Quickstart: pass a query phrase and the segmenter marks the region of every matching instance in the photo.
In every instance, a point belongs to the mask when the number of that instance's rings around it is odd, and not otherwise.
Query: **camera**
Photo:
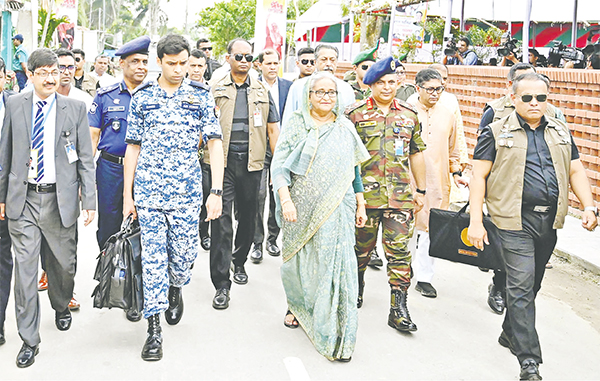
[[[575,48],[566,46],[560,41],[553,41],[554,46],[550,49],[548,57],[548,62],[549,66],[558,67],[562,58],[567,61],[573,61],[576,68],[580,66],[583,67],[585,66],[586,57],[582,50]]]
[[[451,35],[449,36],[444,37],[445,46],[444,53],[447,56],[455,56],[457,52],[456,40],[455,40],[454,36]]]
[[[498,48],[497,52],[499,56],[504,57],[508,56],[512,53],[516,58],[517,54],[518,46],[517,47],[518,40],[516,39],[511,39],[507,41],[506,41],[503,46]]]

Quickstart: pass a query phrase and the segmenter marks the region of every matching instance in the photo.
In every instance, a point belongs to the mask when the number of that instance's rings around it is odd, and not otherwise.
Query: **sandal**
[[[294,318],[291,324],[288,324],[286,320],[285,318],[284,320],[284,325],[289,328],[292,329],[298,328],[299,324],[297,319],[295,317],[291,312],[290,310],[287,310],[285,317],[291,316],[290,315],[294,317]]]

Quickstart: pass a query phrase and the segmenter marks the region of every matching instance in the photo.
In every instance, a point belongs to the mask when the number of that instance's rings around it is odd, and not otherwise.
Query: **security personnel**
[[[489,241],[482,220],[482,209],[484,198],[491,219],[498,229],[499,238],[502,245],[502,256],[506,265],[506,278],[507,310],[498,343],[509,349],[519,359],[521,380],[541,380],[539,365],[542,361],[541,349],[535,325],[536,316],[535,299],[540,289],[546,265],[556,245],[558,229],[563,227],[569,204],[569,185],[584,207],[581,226],[592,231],[597,225],[597,211],[589,183],[576,146],[566,124],[558,119],[545,116],[550,81],[543,76],[535,73],[527,73],[517,77],[513,83],[511,98],[515,107],[515,112],[485,127],[479,136],[473,157],[473,172],[470,185],[470,224],[468,230],[468,240],[481,251]]]
[[[349,107],[345,113],[354,124],[372,158],[362,164],[361,175],[365,190],[364,194],[367,211],[367,222],[364,228],[357,229],[355,250],[358,259],[359,287],[358,307],[362,306],[362,298],[364,287],[364,274],[369,258],[369,254],[375,246],[380,223],[383,230],[383,246],[388,263],[387,268],[391,290],[391,306],[388,322],[389,326],[403,332],[417,331],[417,327],[411,320],[407,307],[407,292],[412,277],[411,256],[407,246],[414,227],[414,212],[422,209],[426,183],[425,174],[425,164],[422,152],[426,148],[421,136],[421,129],[416,110],[406,103],[395,98],[398,82],[395,69],[398,62],[392,57],[387,57],[373,65],[366,74],[363,81],[371,87],[372,96]],[[410,186],[409,168],[416,182],[418,192],[413,196]]]
[[[509,115],[514,112],[515,107],[509,93],[501,98],[488,102],[485,107],[479,127],[480,132],[483,128]],[[503,314],[506,306],[505,295],[506,275],[504,271],[500,270],[494,270],[493,282],[488,288],[488,305],[496,314]],[[507,88],[509,92],[515,78],[523,74],[536,72],[535,68],[529,63],[517,63],[510,68],[507,78]],[[545,113],[546,117],[550,117],[558,119],[566,123],[564,115],[560,109],[548,103]]]
[[[215,83],[212,90],[220,117],[220,122],[223,132],[223,143],[225,163],[225,170],[223,188],[223,215],[211,223],[210,269],[213,284],[216,290],[212,305],[216,309],[226,309],[229,305],[229,292],[231,285],[229,274],[232,258],[234,268],[233,281],[239,284],[247,284],[248,277],[244,267],[254,236],[256,214],[260,182],[265,159],[268,135],[271,149],[274,153],[279,131],[278,125],[279,117],[276,106],[265,85],[249,74],[253,57],[251,45],[245,39],[234,39],[228,45],[226,58],[231,68],[230,74]],[[235,241],[235,249],[232,253],[233,240],[232,207],[235,199],[238,224]],[[205,156],[205,163],[212,163],[213,155]]]
[[[101,250],[109,237],[119,231],[123,220],[123,165],[126,148],[125,138],[127,129],[127,118],[132,94],[135,88],[142,84],[147,75],[150,38],[146,36],[142,36],[131,41],[121,47],[115,54],[121,58],[119,63],[123,71],[123,78],[121,82],[98,90],[88,116],[92,138],[92,143],[95,156],[96,148],[100,151],[100,156],[97,162],[96,179],[98,198],[98,222],[97,241]],[[126,317],[132,321],[138,321],[142,318],[138,311],[128,310]]]
[[[356,100],[358,101],[366,99],[372,94],[370,88],[363,80],[367,70],[377,61],[377,52],[379,45],[379,40],[377,44],[373,49],[362,51],[356,56],[352,62],[354,72],[356,73],[355,79],[348,82],[354,91]]]
[[[211,164],[212,186],[207,202],[207,220],[219,218],[221,211],[223,156],[220,126],[216,117],[214,100],[205,84],[185,79],[190,50],[187,40],[179,35],[169,34],[157,43],[157,58],[162,71],[157,82],[149,82],[139,87],[132,97],[128,120],[129,124],[126,138],[127,148],[125,157],[123,207],[124,216],[140,217],[144,298],[144,316],[148,321],[148,333],[141,356],[144,361],[159,361],[162,357],[162,331],[159,317],[163,311],[168,324],[176,326],[182,317],[184,310],[181,288],[191,281],[191,267],[198,253],[199,239],[199,216],[202,203],[202,172],[198,156],[198,148],[202,140],[214,158]]]

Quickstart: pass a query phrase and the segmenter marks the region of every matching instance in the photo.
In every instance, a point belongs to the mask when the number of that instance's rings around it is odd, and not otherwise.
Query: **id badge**
[[[254,127],[262,127],[262,113],[260,109],[258,108],[257,107],[254,113]]]
[[[396,138],[394,143],[395,153],[396,156],[404,156],[404,140],[400,138]]]
[[[39,150],[37,149],[31,149],[30,152],[30,160],[29,164],[28,177],[29,179],[33,179],[37,178],[38,174],[38,168]]]
[[[69,142],[65,145],[65,149],[69,163],[70,164],[71,164],[79,160],[77,153],[73,144],[74,143]]]

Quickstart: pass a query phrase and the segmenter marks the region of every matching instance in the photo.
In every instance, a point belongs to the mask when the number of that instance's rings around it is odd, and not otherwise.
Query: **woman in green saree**
[[[357,134],[353,124],[345,118],[339,106],[336,83],[333,76],[328,73],[317,73],[306,84],[302,107],[294,113],[288,124],[282,127],[271,166],[273,185],[276,191],[277,217],[283,232],[283,262],[281,274],[289,309],[284,324],[291,328],[301,325],[319,353],[331,360],[349,361],[353,352],[356,338],[358,318],[356,302],[358,293],[357,266],[354,250],[355,238],[355,226],[364,226],[366,215],[362,184],[357,165],[368,159],[369,155]]]

